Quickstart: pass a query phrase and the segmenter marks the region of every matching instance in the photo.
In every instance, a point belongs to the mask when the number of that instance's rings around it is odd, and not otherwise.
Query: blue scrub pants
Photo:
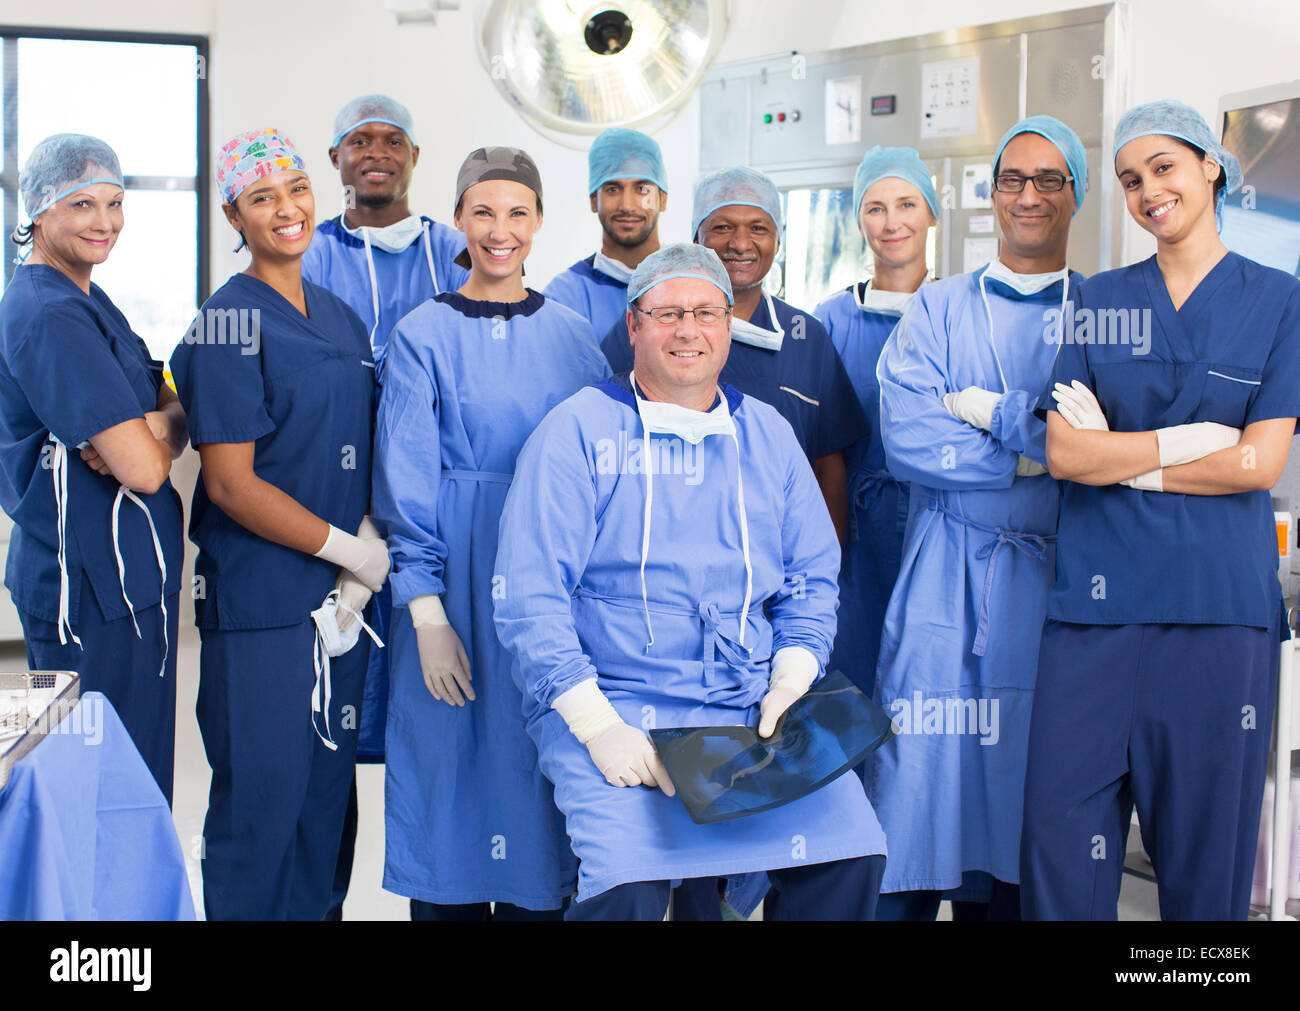
[[[561,908],[548,910],[532,910],[506,902],[455,904],[433,903],[412,899],[410,903],[410,917],[412,921],[433,922],[534,922],[561,921],[568,906],[567,898]]]
[[[952,900],[952,919],[956,922],[1012,922],[1020,920],[1020,886],[991,878],[991,891],[987,901],[971,901],[955,897],[961,894],[961,888],[952,893],[934,890],[885,893],[880,896],[875,918],[879,921],[935,921],[941,903],[946,897]]]
[[[111,621],[104,621],[88,579],[83,574],[78,620],[73,627],[82,643],[80,648],[70,640],[61,646],[56,623],[20,611],[30,670],[66,670],[79,674],[81,694],[91,691],[103,692],[116,711],[170,806],[172,800],[176,709],[176,669],[179,593],[167,598],[167,656],[164,676],[158,677],[163,658],[162,609],[158,604],[135,612],[141,635],[138,639],[130,615]]]
[[[832,921],[837,920],[868,921],[875,918],[876,904],[885,865],[885,856],[878,855],[767,871],[772,886],[764,901],[764,921]],[[564,918],[569,921],[662,921],[668,907],[671,881],[633,882],[617,886],[587,900],[571,904]]]
[[[319,739],[311,721],[315,627],[311,619],[289,627],[231,631],[201,629],[200,683],[197,714],[212,777],[204,834],[203,887],[208,920],[321,920],[329,907],[342,827],[355,765],[358,721],[369,642],[365,635],[349,653],[332,659],[331,735],[339,747],[333,752]]]
[[[367,639],[370,652],[364,684],[356,764],[382,764],[384,760],[384,739],[389,684],[388,651],[375,646],[363,631],[362,637]],[[359,816],[355,772],[345,814],[331,895],[331,905],[324,919],[332,921],[342,921],[342,907],[347,895],[353,868]],[[387,583],[372,598],[363,615],[378,637],[387,644],[388,630],[391,626],[391,589]]]
[[[1248,913],[1277,683],[1278,630],[1238,626],[1169,624],[1090,626],[1048,621],[1044,629],[1030,736],[1021,851],[1022,910],[1026,919],[1115,919],[1132,809],[1137,807],[1144,846],[1155,868],[1162,919],[1243,920]]]

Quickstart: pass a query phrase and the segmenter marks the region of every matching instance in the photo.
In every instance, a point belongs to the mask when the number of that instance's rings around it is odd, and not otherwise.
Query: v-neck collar
[[[309,314],[304,314],[277,290],[261,279],[241,271],[234,275],[234,279],[240,279],[240,283],[249,283],[271,301],[271,307],[277,310],[297,324],[310,330],[316,336],[333,343],[315,318],[311,314],[314,307],[308,282],[303,281],[304,299]]]
[[[1143,276],[1152,308],[1170,342],[1173,357],[1177,360],[1187,362],[1199,361],[1202,357],[1183,321],[1195,318],[1226,280],[1234,268],[1237,255],[1229,250],[1201,280],[1184,301],[1180,309],[1175,309],[1155,254],[1143,262]]]

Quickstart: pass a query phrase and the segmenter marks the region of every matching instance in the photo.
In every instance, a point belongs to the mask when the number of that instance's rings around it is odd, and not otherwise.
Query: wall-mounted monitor
[[[1223,96],[1218,110],[1222,142],[1241,162],[1245,180],[1241,191],[1228,195],[1224,208],[1223,240],[1230,249],[1257,261],[1300,277],[1300,80],[1286,84]]]

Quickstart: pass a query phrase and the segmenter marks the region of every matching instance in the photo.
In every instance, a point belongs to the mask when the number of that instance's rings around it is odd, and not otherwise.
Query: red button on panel
[[[784,122],[786,119],[786,114],[783,112],[779,112],[777,115],[777,122]]]

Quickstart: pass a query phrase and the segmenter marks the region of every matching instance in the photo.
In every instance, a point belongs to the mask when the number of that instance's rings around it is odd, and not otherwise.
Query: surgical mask
[[[1069,286],[1069,270],[1068,265],[1059,271],[1042,274],[1018,274],[1011,271],[996,257],[979,277],[979,285],[988,323],[990,345],[1003,387],[1004,393],[1010,390],[996,347],[992,314],[985,283],[989,276],[1026,296],[1037,294],[1058,281],[1062,281],[1062,294],[1059,318],[1064,322]]]
[[[762,297],[766,300],[769,318],[776,324],[777,330],[766,330],[738,317],[733,314],[731,330],[732,339],[764,350],[779,351],[783,343],[784,331],[777,320],[777,315],[770,295],[764,293]]]
[[[353,229],[346,226],[346,216],[342,215],[339,222],[347,233],[359,238],[367,239],[373,246],[390,253],[401,253],[420,237],[423,231],[423,220],[417,215],[411,215],[397,222],[384,227],[363,226]]]
[[[437,275],[431,247],[428,222],[413,214],[392,225],[379,228],[364,226],[354,229],[346,226],[346,209],[339,217],[340,225],[347,234],[363,239],[366,256],[371,295],[373,322],[369,331],[369,338],[373,354],[377,354],[375,343],[375,333],[379,324],[379,291],[372,253],[372,244],[389,253],[402,253],[417,237],[422,235],[427,264],[435,295],[442,293]]]
[[[989,264],[983,277],[999,281],[1024,296],[1030,296],[1038,293],[1067,277],[1069,267],[1064,267],[1058,271],[1035,274],[1020,274],[1012,271],[999,258],[995,258]]]
[[[648,401],[642,399],[636,386],[634,373],[632,382],[642,423],[646,432],[673,435],[681,438],[695,446],[711,435],[735,436],[735,427],[724,397],[720,396],[718,405],[709,412],[696,411],[670,402]]]
[[[593,262],[593,268],[603,274],[625,285],[629,283],[635,269],[628,266],[620,261],[607,257],[602,252],[596,252]]]
[[[860,309],[883,314],[901,316],[909,306],[915,296],[915,292],[901,292],[878,290],[868,281],[864,292],[855,286],[854,290],[855,300]]]
[[[355,616],[354,622],[345,629],[339,628],[337,611],[345,606],[339,602],[339,592],[336,588],[328,594],[320,607],[310,613],[316,630],[313,659],[316,680],[312,692],[312,722],[318,736],[328,749],[337,750],[337,744],[333,741],[329,725],[329,707],[332,695],[330,659],[345,654],[356,646],[363,628],[380,648],[385,647],[383,642],[360,614],[349,608],[344,608]],[[324,712],[325,730],[323,735],[317,725],[317,715]]]
[[[640,580],[648,635],[647,650],[655,643],[649,608],[645,572],[649,551],[653,495],[654,456],[650,448],[651,433],[659,433],[677,436],[697,445],[710,435],[729,436],[737,449],[737,496],[743,560],[747,579],[745,596],[739,623],[739,644],[743,647],[753,588],[753,576],[748,528],[743,489],[743,467],[738,438],[725,396],[719,390],[719,405],[709,412],[697,412],[674,404],[646,401],[640,395],[633,372],[630,381],[643,429],[645,465],[643,469],[646,488],[640,568]]]

